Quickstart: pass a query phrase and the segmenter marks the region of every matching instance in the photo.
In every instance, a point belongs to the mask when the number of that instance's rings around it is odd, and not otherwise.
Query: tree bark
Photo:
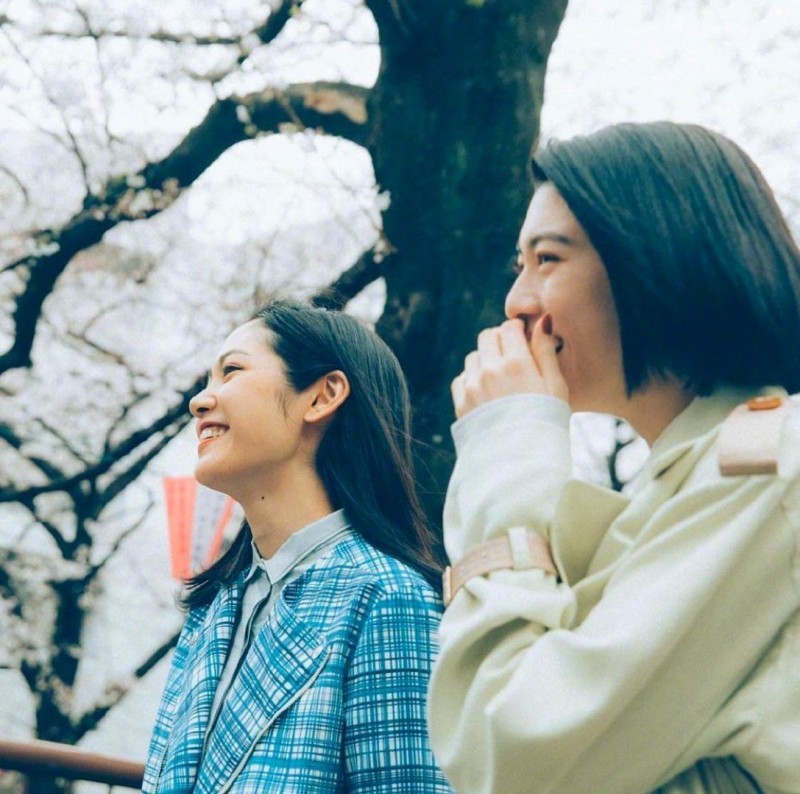
[[[501,322],[504,296],[510,284],[517,235],[530,195],[529,158],[538,133],[547,58],[566,9],[566,0],[411,0],[401,4],[387,0],[368,2],[379,26],[382,62],[379,78],[368,105],[372,134],[368,142],[380,188],[389,192],[391,203],[384,216],[384,232],[395,253],[384,269],[388,300],[377,329],[397,353],[408,377],[415,406],[420,468],[430,518],[439,521],[444,490],[453,460],[449,426],[453,419],[448,384],[461,370],[465,354],[474,347],[478,330]]]

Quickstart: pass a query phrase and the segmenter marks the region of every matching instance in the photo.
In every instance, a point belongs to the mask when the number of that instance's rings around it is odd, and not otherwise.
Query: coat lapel
[[[233,585],[222,590],[211,605],[202,623],[187,641],[194,644],[187,654],[187,665],[179,684],[184,695],[177,704],[171,730],[173,740],[168,747],[162,779],[169,780],[169,791],[193,791],[215,691],[229,650],[239,611],[243,587],[241,576]]]
[[[312,683],[324,666],[328,654],[321,633],[298,618],[281,596],[268,621],[253,641],[222,706],[203,759],[196,790],[198,794],[218,794],[225,791],[252,754],[256,744],[278,717],[295,703]]]

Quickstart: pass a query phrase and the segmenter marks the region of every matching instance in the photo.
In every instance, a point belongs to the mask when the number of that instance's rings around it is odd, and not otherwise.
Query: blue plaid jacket
[[[379,552],[352,531],[336,544],[323,559],[284,588],[265,625],[252,644],[219,712],[219,717],[203,753],[204,738],[215,691],[233,635],[244,589],[244,575],[218,593],[212,604],[190,612],[176,649],[157,716],[144,778],[143,792],[214,794],[226,792],[270,794],[350,792],[403,794],[452,791],[433,760],[427,734],[425,709],[428,681],[436,648],[435,638],[442,606],[432,588],[411,568]]]

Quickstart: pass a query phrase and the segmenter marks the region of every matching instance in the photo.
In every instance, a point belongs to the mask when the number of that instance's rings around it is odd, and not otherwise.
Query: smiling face
[[[279,482],[282,473],[297,465],[311,465],[308,460],[313,458],[304,447],[303,424],[304,403],[290,388],[286,379],[283,362],[272,349],[267,331],[260,321],[252,321],[235,330],[225,342],[212,368],[206,388],[191,400],[190,411],[197,420],[198,454],[195,476],[200,483],[229,495],[241,502],[270,483]]]
[[[553,335],[557,341],[558,360],[569,389],[569,401],[573,410],[606,412],[620,415],[627,401],[618,318],[606,270],[598,254],[563,198],[551,183],[544,183],[535,192],[520,233],[517,277],[506,299],[505,309],[507,317],[525,320],[528,335],[536,320],[546,313],[551,314]]]

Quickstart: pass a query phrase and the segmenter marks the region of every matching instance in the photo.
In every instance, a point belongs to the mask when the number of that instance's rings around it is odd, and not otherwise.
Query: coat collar
[[[322,552],[338,540],[351,526],[343,509],[339,509],[291,534],[271,558],[262,557],[254,541],[251,541],[252,553],[252,563],[244,581],[249,581],[259,569],[263,570],[272,585],[288,576],[303,563],[314,559],[314,555]]]
[[[296,605],[289,596],[306,578],[297,579],[282,592],[267,623],[257,636],[223,703],[214,729],[206,742],[205,737],[215,693],[234,634],[244,592],[246,570],[235,582],[219,592],[187,640],[194,646],[188,656],[191,660],[184,674],[171,731],[178,740],[171,743],[161,768],[169,769],[172,791],[184,793],[217,794],[224,791],[252,753],[257,742],[270,725],[305,692],[324,668],[329,652],[319,631],[297,616]],[[366,557],[368,547],[356,533],[347,529],[329,554],[317,562],[312,570],[324,575],[323,568],[361,565]]]
[[[752,397],[767,394],[780,394],[785,396],[785,391],[777,387],[755,388],[737,388],[727,387],[718,389],[706,397],[697,397],[666,427],[653,446],[649,457],[634,486],[634,492],[648,482],[660,477],[688,452],[697,443],[700,438],[715,430],[737,405]]]
[[[696,397],[666,428],[656,442],[630,493],[620,494],[592,484],[575,480],[568,482],[560,499],[551,537],[553,552],[562,576],[571,584],[580,583],[576,589],[580,602],[583,588],[592,588],[592,582],[584,578],[614,562],[633,543],[642,521],[629,511],[630,503],[647,488],[661,491],[656,501],[646,500],[642,509],[652,512],[655,504],[667,498],[688,474],[698,457],[716,439],[716,429],[737,405],[758,394],[786,394],[782,389],[772,387],[761,389],[721,388],[708,397]],[[620,522],[615,520],[624,513],[628,520]]]
[[[315,628],[302,621],[283,599],[279,599],[267,624],[254,640],[224,701],[204,754],[195,791],[199,794],[219,794],[227,790],[232,781],[251,755],[258,741],[280,715],[287,709],[310,687],[325,665],[329,653],[323,637]],[[206,710],[203,725],[203,732],[209,715]]]

